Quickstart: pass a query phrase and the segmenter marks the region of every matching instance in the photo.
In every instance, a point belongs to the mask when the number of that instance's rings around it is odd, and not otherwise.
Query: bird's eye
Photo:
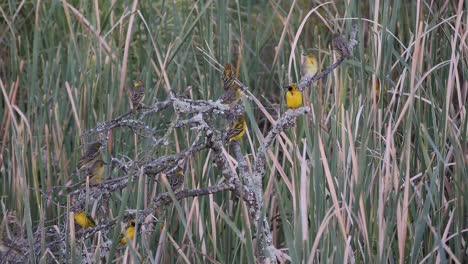
[[[292,91],[292,87],[290,86],[288,86],[288,90],[291,91]]]

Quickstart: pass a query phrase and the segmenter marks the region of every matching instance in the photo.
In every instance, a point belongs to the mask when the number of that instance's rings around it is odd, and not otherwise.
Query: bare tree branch
[[[228,120],[244,112],[243,106],[239,105],[232,109],[218,101],[206,100],[195,100],[178,97],[174,91],[170,91],[167,100],[159,102],[154,102],[152,106],[140,106],[135,115],[130,111],[118,117],[98,125],[96,128],[86,131],[83,136],[88,136],[98,134],[107,138],[111,130],[125,127],[130,129],[140,137],[150,138],[153,146],[164,146],[170,144],[169,139],[175,128],[189,128],[195,137],[188,147],[180,152],[156,158],[154,151],[143,154],[137,161],[124,156],[111,157],[111,165],[120,169],[122,176],[106,180],[97,185],[90,188],[82,187],[69,193],[72,198],[72,210],[83,207],[87,200],[95,202],[99,204],[106,200],[113,192],[127,188],[129,181],[136,182],[143,174],[155,179],[162,172],[169,173],[188,160],[194,155],[204,150],[211,150],[216,167],[221,171],[224,181],[219,184],[198,189],[184,189],[175,193],[169,192],[159,194],[152,202],[149,208],[138,212],[140,222],[147,216],[156,212],[159,208],[187,198],[212,194],[231,190],[240,199],[246,202],[255,229],[255,233],[258,239],[260,262],[276,263],[276,250],[274,246],[268,218],[263,215],[263,190],[262,181],[265,174],[267,162],[267,152],[279,134],[295,124],[295,120],[300,116],[305,115],[311,110],[308,106],[292,110],[287,110],[272,127],[259,147],[253,169],[248,166],[238,142],[227,142],[223,136],[227,132],[223,129],[216,128],[215,117],[220,117]],[[326,76],[340,65],[351,53],[357,43],[356,38],[357,28],[355,25],[351,34],[351,40],[347,42],[339,38],[340,58],[333,64],[311,78],[305,78],[300,84],[301,89]],[[146,119],[166,109],[171,106],[174,111],[174,118],[164,134],[158,138],[155,130],[147,124]],[[67,222],[61,226],[57,226],[46,230],[48,247],[59,255],[65,256],[66,252],[62,252],[66,238]],[[99,232],[109,232],[116,223],[117,219],[109,219],[97,226],[77,232],[77,237],[84,239],[88,238]],[[41,236],[37,234],[33,250],[25,243],[26,250],[17,250],[25,256],[33,252],[37,255],[41,252]],[[233,153],[238,165],[237,171],[229,162],[224,150],[226,143],[231,144]],[[21,248],[22,243],[10,242],[12,248]],[[238,80],[235,80],[244,91],[247,87]],[[12,254],[14,261],[18,254]],[[38,228],[36,234],[42,233]]]
[[[308,78],[304,78],[300,83],[299,86],[300,90],[302,90],[306,87],[308,87],[314,83],[315,82],[323,78],[324,78],[341,64],[342,64],[347,57],[340,53],[340,57],[336,62],[322,70],[320,73],[318,73],[312,77]],[[346,43],[345,44],[348,50],[349,54],[352,54],[354,47],[359,43],[356,39],[357,31],[357,26],[356,23],[353,27],[352,31],[350,34],[350,41]]]
[[[197,189],[185,189],[178,192],[174,194],[174,198],[178,201],[187,198],[191,197],[202,196],[212,194],[229,190],[235,190],[233,185],[229,185],[222,183],[222,184],[211,186],[205,188]],[[170,193],[164,193],[159,195],[153,200],[152,209],[157,209],[163,206],[166,206],[174,201]]]

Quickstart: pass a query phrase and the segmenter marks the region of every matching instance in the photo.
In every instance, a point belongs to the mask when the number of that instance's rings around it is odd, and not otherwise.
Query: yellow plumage
[[[318,71],[318,63],[316,58],[312,53],[308,53],[303,56],[302,55],[302,60],[301,71],[302,75],[301,77],[302,79],[306,78],[310,78],[314,76],[315,76]]]
[[[104,161],[98,159],[88,171],[87,173],[87,177],[89,177],[89,181],[90,185],[96,185],[103,181],[105,177],[105,165]]]
[[[230,141],[236,141],[240,140],[245,133],[247,127],[244,115],[239,115],[235,121],[233,123],[227,132],[227,134],[226,138]]]
[[[83,228],[87,228],[96,226],[95,222],[89,214],[82,210],[79,210],[81,211],[74,212],[74,219],[75,223],[76,223]]]
[[[87,169],[92,166],[97,158],[98,158],[102,144],[99,142],[97,142],[90,145],[84,155],[80,157],[79,161],[78,162],[78,169],[81,170]]]
[[[288,90],[285,95],[286,102],[287,108],[291,109],[295,109],[301,107],[303,103],[303,100],[302,93],[299,89],[297,85],[295,83],[291,83],[290,85],[286,87]]]
[[[131,240],[133,240],[135,235],[135,231],[136,225],[135,219],[134,219],[130,221],[130,222],[127,226],[125,231],[125,235],[122,234],[120,237],[119,242],[120,244],[125,245],[126,245],[128,241],[127,238]]]

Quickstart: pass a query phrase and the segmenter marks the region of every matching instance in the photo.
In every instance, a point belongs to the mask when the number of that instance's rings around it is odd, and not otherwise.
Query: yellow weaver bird
[[[78,169],[81,170],[87,169],[91,167],[94,163],[97,158],[98,158],[102,144],[99,142],[97,142],[90,145],[84,155],[79,159],[78,164]]]
[[[127,238],[131,240],[133,240],[135,235],[136,222],[135,219],[132,219],[125,229],[125,234],[126,235],[122,234],[119,239],[119,243],[122,245],[126,245],[128,241]]]
[[[105,177],[105,166],[103,165],[107,164],[102,160],[97,160],[93,165],[87,172],[87,177],[89,177],[89,181],[90,185],[96,185],[103,181]]]
[[[181,188],[184,182],[184,172],[182,168],[178,167],[176,170],[168,175],[167,176],[169,184],[171,188],[174,192]]]
[[[83,210],[80,210],[72,213],[74,214],[74,219],[75,223],[76,223],[83,228],[87,228],[96,226],[95,222],[90,215]]]
[[[230,109],[237,105],[242,97],[243,93],[239,85],[236,83],[233,68],[231,64],[226,64],[225,67],[223,75],[223,87],[225,92],[224,93],[220,98],[221,103],[229,105]]]
[[[294,83],[292,83],[286,87],[289,90],[285,93],[286,105],[288,109],[295,109],[301,107],[303,103],[302,93],[299,89],[297,85]]]
[[[247,126],[244,115],[239,115],[235,121],[233,122],[231,126],[227,132],[226,139],[230,141],[237,141],[241,139],[245,133],[246,131]]]
[[[309,79],[316,75],[318,71],[318,62],[315,56],[310,52],[309,53],[303,54],[302,58],[301,71],[302,75],[301,78],[301,82],[305,78]]]
[[[145,96],[145,91],[143,83],[141,80],[135,80],[137,81],[133,81],[133,88],[128,89],[127,92],[130,98],[132,105],[132,112],[135,114],[140,104],[143,100]]]

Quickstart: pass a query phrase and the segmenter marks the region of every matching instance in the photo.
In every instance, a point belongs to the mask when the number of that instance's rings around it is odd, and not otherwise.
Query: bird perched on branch
[[[97,185],[103,181],[105,177],[105,166],[106,164],[103,160],[99,159],[92,163],[92,166],[87,169],[85,173],[86,177],[85,179],[75,184],[70,186],[67,184],[66,188],[67,192],[73,190],[76,186],[81,186],[86,183],[86,178],[90,177],[89,178],[89,182],[90,186],[95,185]]]
[[[82,170],[90,168],[98,157],[100,153],[100,149],[102,145],[100,142],[96,142],[92,144],[91,144],[88,148],[84,155],[79,159],[78,164],[78,170]]]
[[[292,83],[285,87],[289,90],[285,93],[286,105],[288,109],[295,109],[301,107],[303,103],[303,100],[302,93],[299,88],[295,83]]]
[[[225,67],[223,75],[223,87],[225,92],[224,93],[220,98],[221,103],[229,105],[230,109],[234,108],[238,103],[242,97],[243,93],[240,86],[237,84],[235,78],[233,68],[231,64],[226,64]]]
[[[145,91],[143,83],[141,80],[135,80],[137,81],[133,81],[133,88],[128,88],[127,92],[130,98],[132,106],[132,112],[135,114],[140,104],[143,100],[145,96]]]
[[[128,241],[127,239],[131,240],[130,241],[134,239],[136,226],[136,222],[135,219],[132,219],[127,226],[125,230],[125,234],[122,234],[119,239],[119,243],[122,245],[126,245]]]
[[[87,172],[87,177],[89,177],[89,181],[90,185],[96,185],[103,181],[105,177],[105,166],[103,165],[107,164],[102,160],[97,160],[93,165]]]
[[[83,210],[79,210],[74,212],[73,211],[74,219],[75,223],[76,223],[83,228],[87,228],[96,226],[95,222],[91,216]]]
[[[169,184],[171,188],[174,192],[180,189],[183,185],[185,176],[184,177],[184,172],[182,168],[178,167],[176,170],[171,173],[168,174],[167,177]]]
[[[351,53],[347,44],[340,34],[334,34],[333,37],[332,41],[332,45],[333,49],[337,51],[340,54],[341,58],[347,58],[351,56]]]
[[[236,141],[240,140],[245,133],[246,131],[247,126],[244,115],[242,114],[237,117],[237,118],[232,124],[227,132],[226,139],[227,140],[232,141]]]
[[[316,75],[318,71],[318,63],[316,58],[312,52],[308,52],[303,54],[302,58],[301,71],[302,75],[301,77],[301,81],[305,79],[305,78],[309,79]]]
[[[226,63],[228,64],[225,64],[224,69],[222,80],[223,80],[223,89],[226,90],[230,87],[231,87],[233,81],[234,83],[235,79],[235,75],[234,72],[233,67],[230,63]]]

